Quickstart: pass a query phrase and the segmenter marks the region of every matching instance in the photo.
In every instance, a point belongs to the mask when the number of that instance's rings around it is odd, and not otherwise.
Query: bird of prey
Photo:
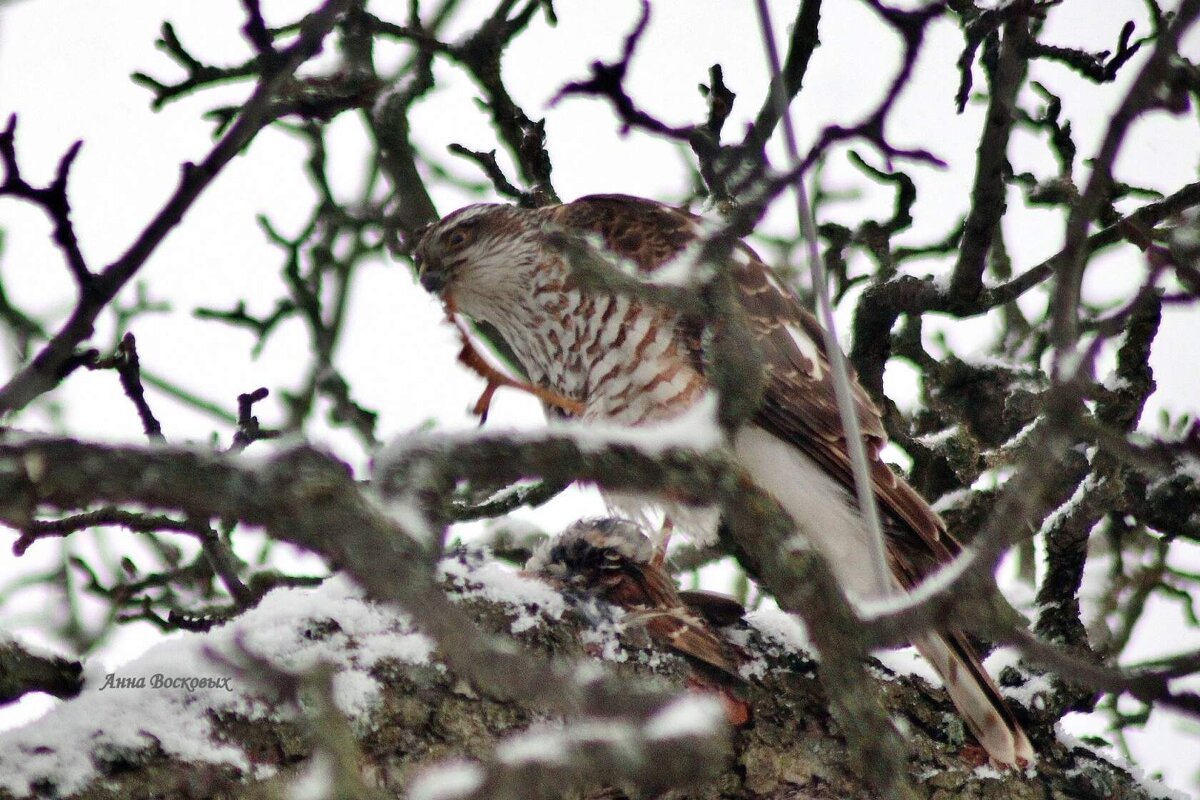
[[[624,626],[643,628],[655,644],[684,657],[690,665],[689,685],[704,691],[714,692],[723,700],[730,723],[736,726],[749,722],[749,705],[737,695],[737,689],[744,681],[738,672],[740,653],[717,633],[716,626],[731,624],[743,618],[745,609],[734,599],[706,592],[680,592],[656,555],[654,546],[639,525],[627,519],[610,518],[580,520],[541,545],[529,559],[524,572],[549,580],[561,588],[593,595],[624,610]]]
[[[703,334],[676,309],[631,293],[601,288],[579,280],[562,244],[564,235],[604,253],[607,258],[648,278],[697,250],[706,233],[701,218],[655,201],[621,195],[594,195],[564,204],[531,209],[499,204],[475,204],[451,213],[425,231],[414,252],[422,284],[458,312],[496,327],[550,412],[577,419],[636,426],[665,422],[686,413],[710,392]],[[856,379],[851,386],[886,540],[892,586],[881,586],[871,560],[868,531],[856,507],[850,458],[819,323],[749,246],[738,242],[725,264],[762,359],[765,385],[758,412],[733,437],[730,449],[755,482],[781,503],[803,537],[822,553],[847,593],[862,599],[880,598],[896,590],[910,590],[961,550],[929,504],[879,457],[887,437],[877,408]],[[962,632],[922,633],[912,642],[940,675],[954,704],[993,762],[1008,766],[1035,760],[1028,739]]]

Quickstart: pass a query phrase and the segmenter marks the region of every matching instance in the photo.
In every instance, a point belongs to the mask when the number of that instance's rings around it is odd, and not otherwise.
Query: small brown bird
[[[563,241],[567,239],[651,279],[697,251],[706,234],[699,217],[654,201],[621,195],[600,195],[537,209],[487,204],[468,206],[445,217],[426,231],[414,252],[422,284],[454,310],[495,327],[515,354],[550,413],[580,420],[641,426],[673,420],[696,406],[710,391],[705,331],[672,308],[634,295],[581,284]],[[880,458],[887,436],[878,410],[856,379],[851,387],[886,539],[891,585],[881,585],[871,557],[869,533],[856,507],[851,463],[821,329],[816,320],[748,245],[737,243],[725,265],[762,359],[765,386],[759,410],[729,441],[731,452],[759,486],[773,495],[792,518],[798,534],[820,551],[849,595],[868,600],[911,589],[954,557],[962,549],[927,502]],[[919,635],[913,643],[934,667],[972,732],[995,763],[1010,766],[1035,759],[1028,739],[962,632],[949,631]],[[699,542],[712,541],[715,527],[668,508],[677,524]]]
[[[749,720],[749,707],[735,692],[745,681],[739,674],[739,651],[719,635],[715,627],[739,621],[745,609],[734,599],[708,592],[678,592],[673,580],[656,558],[654,545],[635,522],[614,517],[577,521],[557,536],[540,545],[528,562],[525,571],[547,579],[562,587],[593,595],[626,611],[623,624],[643,628],[657,645],[684,657],[693,668],[688,684],[705,691],[714,691],[723,699],[731,725],[743,725]]]

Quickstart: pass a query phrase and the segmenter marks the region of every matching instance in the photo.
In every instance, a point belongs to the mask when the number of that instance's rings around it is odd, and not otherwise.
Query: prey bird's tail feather
[[[933,666],[942,679],[951,699],[972,732],[994,763],[1004,766],[1020,766],[1033,763],[1036,759],[1030,742],[991,678],[984,669],[975,651],[960,631],[949,634],[927,634],[914,638],[913,644],[921,655]]]

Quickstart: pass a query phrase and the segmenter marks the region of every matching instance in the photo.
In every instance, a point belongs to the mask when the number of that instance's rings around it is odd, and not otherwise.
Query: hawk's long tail
[[[994,763],[1005,766],[1019,766],[1036,761],[1030,742],[991,678],[985,670],[974,650],[961,633],[956,632],[951,634],[927,634],[914,639],[913,644],[921,655],[933,666],[942,679],[951,699],[970,729]]]

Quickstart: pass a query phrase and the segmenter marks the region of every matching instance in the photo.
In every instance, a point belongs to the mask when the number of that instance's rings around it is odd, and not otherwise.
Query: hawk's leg
[[[503,385],[531,393],[545,403],[560,409],[572,415],[581,414],[585,407],[579,402],[542,388],[510,377],[491,365],[475,347],[467,330],[457,316],[453,301],[447,297],[445,305],[446,316],[454,325],[459,334],[462,345],[457,360],[486,380],[486,386],[472,409],[472,413],[481,418],[481,426],[486,420],[492,398],[496,390]]]
[[[472,414],[480,418],[480,426],[486,423],[491,401],[496,389],[499,388],[499,384],[489,381],[478,399],[472,409]],[[460,353],[459,360],[463,361],[463,353]]]
[[[651,564],[656,567],[660,567],[666,562],[667,550],[674,525],[673,521],[669,516],[664,518],[662,525],[660,529],[659,541],[652,559]]]

